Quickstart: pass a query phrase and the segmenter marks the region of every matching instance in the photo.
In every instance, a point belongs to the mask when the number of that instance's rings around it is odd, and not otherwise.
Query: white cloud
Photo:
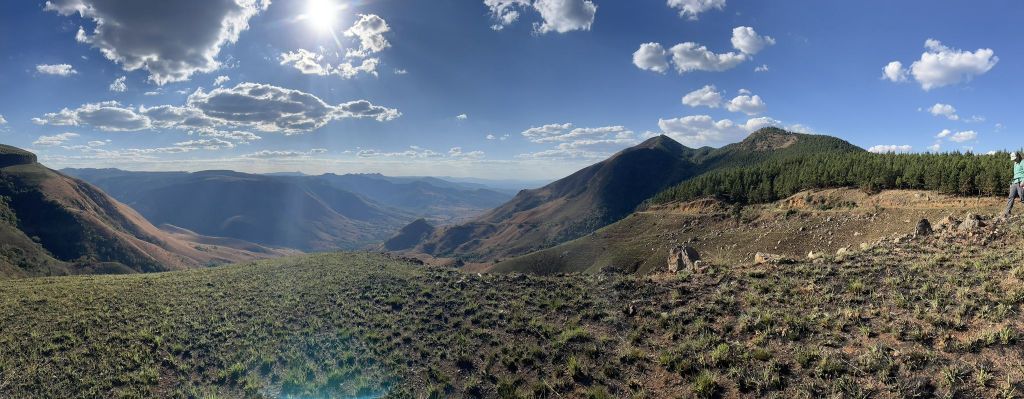
[[[293,134],[306,132],[317,129],[334,120],[357,118],[370,118],[382,122],[398,118],[401,114],[398,110],[375,105],[365,100],[358,100],[332,105],[309,93],[270,85],[245,82],[230,88],[216,88],[207,93],[200,89],[189,96],[184,106],[166,105],[134,108],[122,105],[115,101],[87,104],[75,109],[65,109],[33,119],[36,124],[63,126],[89,126],[108,131],[134,131],[154,128],[161,129],[171,128],[192,130],[234,128],[253,128],[261,131]]]
[[[454,147],[449,150],[448,155],[450,157],[460,159],[480,159],[484,158],[485,154],[483,151],[474,151],[464,152],[461,147]]]
[[[970,131],[964,131],[958,132],[949,137],[949,141],[950,140],[954,142],[961,143],[973,140],[977,138],[977,133],[974,131],[968,130]]]
[[[660,73],[664,73],[669,69],[668,54],[660,43],[642,43],[638,50],[633,53],[633,61],[634,65],[643,70],[648,70]]]
[[[710,115],[692,115],[679,118],[665,119],[659,119],[658,125],[662,132],[683,144],[691,147],[714,146],[735,142],[741,140],[752,132],[764,127],[781,125],[780,122],[771,118],[763,117],[748,119],[744,124],[738,124],[729,119],[715,120]]]
[[[80,135],[71,132],[61,133],[61,134],[46,136],[40,136],[31,144],[38,146],[56,146],[61,145],[70,140]]]
[[[378,76],[377,69],[379,62],[379,58],[368,58],[364,59],[358,64],[354,64],[350,61],[342,62],[336,65],[331,64],[323,61],[323,55],[304,49],[299,49],[293,52],[282,53],[279,57],[281,65],[291,65],[304,74],[309,74],[321,76],[336,75],[344,79],[350,79],[355,77],[361,73],[366,73],[374,76]]]
[[[941,144],[937,142],[932,145],[928,147],[928,151],[933,153],[937,153],[941,151]]]
[[[878,153],[908,153],[913,150],[912,146],[908,145],[875,145],[868,149],[869,152]]]
[[[713,108],[716,108],[720,106],[723,100],[722,93],[717,91],[716,87],[713,85],[707,85],[702,88],[691,92],[685,95],[682,99],[682,103],[692,107],[705,106]]]
[[[468,119],[468,115],[464,113],[456,116],[456,119],[462,121],[462,120],[466,120]]]
[[[359,39],[360,45],[359,50],[349,50],[345,57],[356,57],[361,58],[366,57],[370,54],[378,53],[391,46],[388,40],[384,37],[384,33],[390,32],[390,27],[383,18],[373,14],[361,14],[356,22],[347,30],[343,33],[347,37],[355,37]]]
[[[149,80],[159,85],[187,80],[195,73],[207,73],[217,70],[222,64],[216,59],[224,45],[236,42],[243,31],[247,30],[250,18],[265,10],[270,4],[270,0],[181,0],[157,2],[145,7],[139,7],[133,2],[97,0],[51,0],[46,2],[45,9],[67,16],[77,13],[84,19],[91,19],[96,26],[90,34],[80,27],[75,39],[99,49],[106,58],[121,65],[127,71],[143,69],[149,72]]]
[[[190,132],[190,135],[198,135],[204,137],[210,137],[228,140],[240,144],[248,144],[262,139],[263,138],[251,132],[234,130],[220,130],[209,128],[202,128]]]
[[[754,55],[761,51],[764,47],[776,44],[775,39],[769,36],[760,36],[752,27],[741,26],[733,29],[731,41],[733,47],[745,54]]]
[[[563,33],[579,30],[590,30],[595,18],[597,7],[592,0],[484,0],[484,4],[489,8],[491,16],[495,23],[491,28],[495,30],[501,30],[517,21],[521,15],[519,9],[533,9],[539,13],[543,22],[534,23],[534,32],[538,34],[544,34],[552,32]]]
[[[34,123],[42,125],[69,126],[92,126],[105,131],[136,131],[151,128],[150,119],[131,108],[125,107],[115,100],[97,103],[87,103],[75,109],[65,108],[58,112],[45,114],[42,118],[33,118]]]
[[[961,118],[956,114],[956,108],[948,104],[937,103],[928,109],[928,112],[935,116],[939,116],[944,117],[950,120],[956,121]]]
[[[111,83],[108,89],[113,92],[123,92],[127,90],[126,81],[126,76],[121,76]]]
[[[985,74],[994,67],[999,60],[992,49],[986,48],[978,49],[973,52],[949,48],[936,39],[928,39],[925,43],[926,50],[919,59],[912,64],[909,69],[905,69],[899,61],[890,62],[884,69],[884,78],[895,82],[905,81],[909,72],[925,91],[929,90],[968,81],[979,75]]]
[[[71,65],[67,64],[41,64],[36,66],[36,71],[42,74],[53,75],[65,77],[73,75],[78,73]]]
[[[952,130],[946,129],[941,130],[936,136],[936,138],[941,139],[946,138],[953,134]]]
[[[544,144],[549,143],[556,144],[555,148],[527,154],[520,154],[517,158],[562,158],[566,159],[581,158],[600,158],[607,157],[610,153],[639,142],[634,132],[622,126],[609,126],[593,128],[577,127],[570,123],[552,124],[535,127],[526,130],[521,133],[529,142]]]
[[[5,119],[3,115],[0,115],[0,125],[4,125],[8,123],[9,122]]]
[[[764,112],[766,108],[766,105],[759,95],[749,95],[749,91],[747,94],[743,94],[733,98],[730,102],[726,104],[727,109],[732,112],[741,112],[750,115],[755,115]]]
[[[510,135],[508,134],[504,134],[500,136],[498,136],[494,134],[488,134],[485,138],[488,140],[498,140],[503,141],[507,140]]]
[[[883,73],[882,78],[889,80],[893,82],[903,82],[907,81],[907,72],[900,61],[892,61],[883,68]]]
[[[724,71],[730,69],[747,60],[746,54],[730,52],[719,54],[708,50],[706,46],[691,42],[676,44],[670,50],[675,68],[680,74],[693,71]]]
[[[262,131],[292,134],[315,130],[334,120],[354,118],[371,118],[380,121],[392,120],[402,115],[398,110],[375,105],[365,100],[350,101],[333,107],[314,95],[300,91],[265,84],[251,83],[241,83],[232,88],[217,88],[207,93],[201,89],[190,95],[187,101],[188,106],[199,110],[206,116],[228,124],[240,126],[250,126]]]
[[[668,0],[667,3],[669,7],[679,9],[679,14],[681,17],[685,17],[691,20],[697,20],[700,13],[714,9],[722,10],[726,4],[726,0]]]
[[[286,158],[304,158],[327,153],[327,150],[322,148],[315,148],[308,151],[284,150],[263,150],[247,154],[241,156],[244,158],[256,158],[263,159]]]
[[[216,77],[213,83],[214,86],[221,86],[229,81],[230,81],[230,77],[225,75],[221,75],[221,76]]]
[[[408,74],[408,71],[405,69],[396,69],[392,72],[396,75],[404,75]]]
[[[766,64],[762,64],[762,65],[755,67],[754,72],[767,72],[770,70],[768,65]]]

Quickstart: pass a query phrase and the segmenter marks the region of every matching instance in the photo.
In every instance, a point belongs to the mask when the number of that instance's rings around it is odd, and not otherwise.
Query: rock
[[[944,218],[940,220],[936,227],[940,230],[956,229],[960,225],[960,221],[951,215],[949,215]]]
[[[965,218],[965,220],[959,225],[958,230],[963,231],[971,231],[979,229],[985,226],[985,224],[980,216],[972,213],[969,213]]]
[[[780,255],[760,252],[756,252],[754,259],[754,264],[777,264],[790,263],[793,261]]]
[[[839,249],[836,253],[836,257],[841,259],[851,254],[853,254],[852,253],[849,246],[847,246]]]
[[[670,249],[668,260],[668,271],[672,273],[677,273],[680,269],[685,268],[691,270],[697,270],[698,268],[697,262],[700,261],[700,255],[695,249],[689,246],[677,246]]]
[[[871,248],[871,245],[865,242],[860,244],[859,247],[861,251],[866,251]]]
[[[822,257],[822,254],[817,252],[811,251],[807,253],[807,259],[812,260],[814,260]]]
[[[916,234],[918,237],[922,237],[931,235],[934,232],[930,223],[927,219],[922,219],[917,223]]]

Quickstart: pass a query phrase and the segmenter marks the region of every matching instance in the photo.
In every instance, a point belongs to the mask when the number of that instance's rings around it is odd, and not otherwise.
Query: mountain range
[[[233,238],[261,244],[311,251],[366,248],[385,240],[406,224],[422,217],[438,224],[461,221],[481,213],[507,200],[508,194],[474,185],[448,182],[440,179],[388,177],[377,174],[322,175],[312,176],[293,174],[265,175],[216,170],[196,172],[138,172],[113,169],[66,169],[62,172],[90,182],[135,209],[154,224],[175,226],[191,230],[204,235]]]
[[[755,165],[762,162],[819,153],[861,153],[865,150],[840,139],[828,136],[793,133],[775,128],[764,128],[752,134],[741,142],[718,148],[688,148],[666,136],[657,136],[541,188],[522,191],[508,202],[466,223],[438,228],[418,243],[405,249],[440,257],[457,257],[480,261],[490,261],[540,250],[587,235],[628,215],[650,197],[676,184],[712,171]]]
[[[35,154],[13,147],[0,144],[0,275],[21,276],[87,273],[151,272],[181,269],[284,255],[296,252],[235,241],[219,241],[185,230],[172,234],[160,230],[132,209],[110,197],[94,186],[38,164]]]

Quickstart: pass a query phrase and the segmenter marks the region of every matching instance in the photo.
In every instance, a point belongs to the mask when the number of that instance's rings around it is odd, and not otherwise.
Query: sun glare
[[[307,4],[306,17],[313,27],[322,31],[329,31],[334,27],[340,7],[331,0],[309,0]]]

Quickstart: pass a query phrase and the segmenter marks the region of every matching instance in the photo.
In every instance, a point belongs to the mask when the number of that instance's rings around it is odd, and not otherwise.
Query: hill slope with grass
[[[710,264],[699,273],[544,277],[527,275],[465,274],[449,269],[418,266],[380,255],[335,253],[285,258],[208,269],[147,275],[45,278],[0,281],[0,397],[481,397],[1012,397],[1024,389],[1024,372],[1017,366],[1024,323],[1017,317],[1024,301],[1020,218],[983,233],[992,240],[983,245],[928,237],[874,246],[842,258],[782,265]]]
[[[51,275],[73,273],[104,273],[147,272],[182,269],[280,255],[287,253],[263,247],[245,247],[241,245],[204,245],[166,233],[155,227],[135,211],[111,198],[95,187],[40,165],[32,153],[0,144],[0,207],[0,276]],[[194,236],[197,240],[206,237]]]
[[[744,141],[716,149],[706,147],[698,149],[687,148],[666,136],[658,136],[539,189],[522,191],[512,200],[468,223],[442,228],[418,246],[417,251],[436,256],[454,256],[479,260],[485,260],[523,254],[553,246],[585,235],[629,215],[645,200],[670,187],[704,173],[725,168],[754,165],[771,160],[791,158],[816,153],[842,154],[863,152],[863,150],[837,138],[793,133],[773,128],[766,128],[752,134]]]

